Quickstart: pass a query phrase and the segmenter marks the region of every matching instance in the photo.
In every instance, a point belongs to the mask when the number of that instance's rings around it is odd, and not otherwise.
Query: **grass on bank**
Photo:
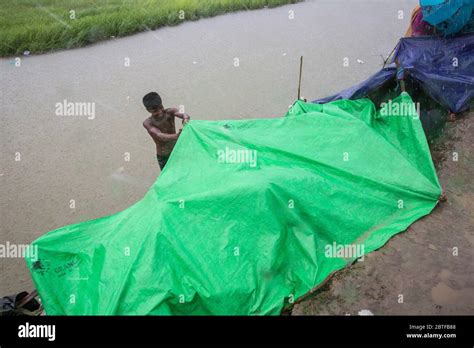
[[[27,50],[34,54],[60,49],[64,49],[82,46],[110,38],[111,36],[120,37],[147,30],[179,24],[180,22],[218,15],[222,13],[241,10],[263,8],[264,6],[273,7],[284,4],[295,3],[300,0],[73,0],[2,0],[0,10],[0,56],[9,56],[20,54]]]

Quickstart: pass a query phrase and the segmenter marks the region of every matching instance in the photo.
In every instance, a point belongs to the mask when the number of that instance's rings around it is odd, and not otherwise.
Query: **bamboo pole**
[[[303,60],[303,56],[301,56],[300,59],[300,63],[299,76],[298,93],[297,99],[300,100],[301,96],[301,88],[302,72]]]

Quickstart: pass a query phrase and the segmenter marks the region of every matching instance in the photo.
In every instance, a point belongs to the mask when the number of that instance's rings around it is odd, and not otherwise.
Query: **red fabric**
[[[410,36],[416,36],[429,35],[433,34],[433,27],[429,24],[427,22],[423,21],[423,14],[421,10],[421,8],[417,8],[413,14],[412,17],[411,28],[412,26],[412,35]]]

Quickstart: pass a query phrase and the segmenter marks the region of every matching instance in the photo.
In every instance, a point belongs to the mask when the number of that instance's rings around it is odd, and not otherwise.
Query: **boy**
[[[186,114],[179,113],[177,108],[170,108],[164,109],[161,98],[156,92],[150,92],[143,97],[143,103],[147,111],[152,115],[144,121],[143,125],[152,138],[156,145],[157,158],[161,171],[165,167],[171,152],[181,132],[181,128],[176,134],[175,125],[175,117],[182,119],[183,126],[189,121],[190,117]]]

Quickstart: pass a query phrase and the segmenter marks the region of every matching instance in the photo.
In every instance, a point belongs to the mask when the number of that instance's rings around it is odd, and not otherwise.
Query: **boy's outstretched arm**
[[[175,108],[170,109],[170,110],[173,116],[179,118],[183,120],[183,122],[182,120],[183,125],[190,121],[190,116],[188,114],[184,113],[181,113]]]
[[[160,141],[164,141],[177,140],[179,135],[179,133],[175,134],[168,134],[161,132],[158,128],[154,126],[147,120],[143,121],[143,125],[148,132],[152,138]]]

